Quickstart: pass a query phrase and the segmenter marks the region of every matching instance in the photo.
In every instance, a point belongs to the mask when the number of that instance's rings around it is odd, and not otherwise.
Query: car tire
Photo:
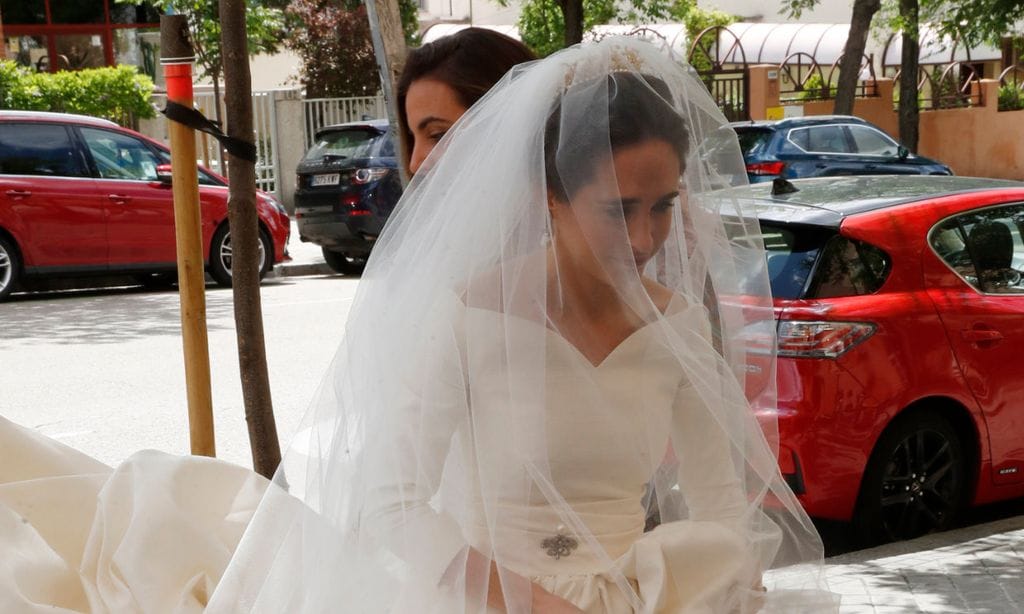
[[[886,429],[876,443],[863,477],[853,524],[862,546],[867,546],[913,538],[952,527],[966,506],[968,491],[968,459],[962,440],[949,421],[940,416],[918,411],[898,418]]]
[[[231,246],[231,238],[229,226],[225,223],[215,232],[211,244],[209,263],[209,272],[212,278],[220,285],[224,287],[231,287],[232,283],[231,270],[232,255]],[[258,233],[261,251],[260,279],[264,278],[271,268],[273,260],[273,243],[261,227]]]
[[[0,234],[0,301],[5,300],[19,283],[21,274],[21,262],[20,255],[13,241]]]
[[[351,257],[342,252],[334,251],[324,247],[322,249],[323,257],[330,268],[337,273],[348,276],[356,276],[361,274],[365,268],[366,262],[365,258],[357,258]]]

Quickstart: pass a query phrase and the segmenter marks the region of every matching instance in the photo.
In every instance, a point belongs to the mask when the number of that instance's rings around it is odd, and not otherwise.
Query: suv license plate
[[[314,186],[337,185],[340,181],[340,174],[336,173],[332,174],[322,174],[313,176],[311,185]]]

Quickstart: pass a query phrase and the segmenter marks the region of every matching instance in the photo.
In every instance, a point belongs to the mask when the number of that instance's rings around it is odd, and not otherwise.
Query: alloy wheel
[[[936,430],[922,428],[911,432],[897,443],[887,462],[882,475],[880,509],[884,530],[891,539],[908,539],[947,527],[951,516],[956,512],[963,492],[964,484],[963,460],[959,448],[943,433]]]
[[[232,257],[231,236],[229,231],[221,244],[218,256],[223,267],[230,276],[232,269]],[[258,239],[259,266],[257,270],[261,271],[265,268],[266,253],[262,239]]]
[[[7,250],[4,244],[0,241],[0,294],[8,287],[12,280],[14,269],[14,263],[10,253]]]

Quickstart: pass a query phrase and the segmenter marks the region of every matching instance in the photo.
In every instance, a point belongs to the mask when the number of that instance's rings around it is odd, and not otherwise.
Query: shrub
[[[836,98],[837,87],[831,85],[826,89],[823,78],[818,74],[814,74],[807,79],[802,88],[797,94],[797,98],[802,101],[827,100]]]
[[[11,61],[0,61],[0,108],[75,113],[105,118],[128,126],[137,119],[155,117],[155,111],[150,101],[154,85],[148,76],[139,73],[136,67],[127,65],[53,73],[34,72],[24,68]]]
[[[999,87],[998,98],[998,111],[1011,111],[1024,109],[1024,92],[1019,86],[1012,84],[1006,84]]]

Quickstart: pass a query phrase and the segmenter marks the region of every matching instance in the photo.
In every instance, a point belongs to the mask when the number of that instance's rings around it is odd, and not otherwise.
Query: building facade
[[[135,5],[118,3],[112,0],[0,0],[0,15],[3,21],[3,42],[6,58],[41,71],[73,70],[122,64],[136,65],[143,72],[155,77],[159,56],[159,14],[152,5],[145,2]]]

